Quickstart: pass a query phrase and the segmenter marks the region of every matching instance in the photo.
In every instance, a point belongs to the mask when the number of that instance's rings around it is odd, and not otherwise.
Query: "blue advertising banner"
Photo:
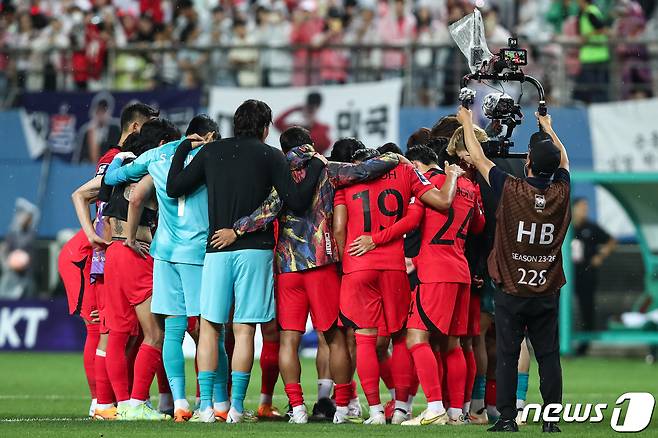
[[[150,92],[114,92],[102,91],[97,93],[81,92],[54,92],[24,93],[21,97],[20,106],[25,109],[23,124],[31,131],[26,135],[29,154],[32,158],[39,158],[46,149],[51,149],[52,153],[74,163],[95,163],[110,147],[118,142],[120,135],[119,117],[122,109],[128,104],[139,101],[160,109],[162,116],[168,118],[183,131],[199,109],[201,92],[197,90],[164,89]]]
[[[0,301],[0,351],[79,351],[83,349],[85,338],[85,330],[83,321],[79,317],[69,316],[67,300],[63,298],[59,298],[50,301],[34,300],[8,301]]]

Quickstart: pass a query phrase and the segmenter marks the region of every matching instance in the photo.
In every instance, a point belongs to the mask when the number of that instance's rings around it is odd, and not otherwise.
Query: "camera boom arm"
[[[538,80],[531,76],[527,75],[520,71],[510,71],[502,73],[488,73],[478,72],[465,75],[461,81],[461,88],[467,87],[469,81],[493,80],[507,82],[520,82],[518,83],[528,82],[536,88],[539,98],[538,113],[543,116],[547,114],[547,109],[545,101],[545,94],[543,86]]]

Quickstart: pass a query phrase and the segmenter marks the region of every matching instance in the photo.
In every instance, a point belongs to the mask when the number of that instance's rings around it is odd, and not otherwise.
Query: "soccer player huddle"
[[[92,397],[89,415],[98,420],[161,420],[239,423],[284,416],[272,405],[272,393],[280,373],[289,402],[289,423],[303,424],[314,418],[340,423],[397,424],[405,426],[486,424],[495,419],[495,334],[492,325],[494,285],[485,268],[494,237],[485,231],[483,196],[488,181],[477,177],[465,139],[469,128],[480,142],[487,139],[485,131],[471,125],[468,110],[439,120],[432,129],[421,128],[409,138],[406,156],[392,143],[371,150],[352,137],[336,141],[329,159],[315,152],[308,129],[292,126],[280,135],[280,150],[264,143],[273,119],[270,108],[263,101],[247,100],[234,112],[234,137],[222,139],[216,122],[204,114],[192,118],[184,135],[154,109],[140,102],[123,109],[120,141],[99,160],[95,177],[75,191],[72,198],[82,230],[64,246],[58,264],[68,294],[70,312],[81,315],[88,329],[83,361]],[[318,334],[318,401],[308,413],[301,385],[301,367],[298,353],[309,315]],[[245,411],[244,402],[254,358],[254,340],[257,324],[263,333],[261,398],[258,413]],[[196,343],[197,397],[195,408],[186,399],[183,340],[187,331]],[[519,363],[518,403],[521,408],[526,397],[528,356]],[[428,402],[422,413],[412,418],[412,404],[420,383]],[[157,409],[150,404],[149,388],[157,376],[159,392]],[[369,409],[363,416],[354,376],[356,372]],[[379,392],[381,378],[393,398],[384,405]],[[94,218],[88,206],[96,203]]]

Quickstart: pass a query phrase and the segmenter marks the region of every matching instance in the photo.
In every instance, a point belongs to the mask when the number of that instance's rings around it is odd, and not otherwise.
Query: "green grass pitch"
[[[334,438],[346,436],[365,438],[407,436],[434,436],[457,437],[488,436],[484,428],[479,426],[406,428],[402,430],[399,426],[332,425],[326,424],[290,425],[286,423],[263,422],[255,424],[189,424],[134,422],[127,423],[91,421],[84,418],[89,405],[87,389],[80,354],[45,354],[1,353],[0,358],[0,437],[90,437],[94,438],[187,436],[256,437],[281,437],[292,438],[329,437]],[[658,397],[658,367],[649,365],[640,360],[608,359],[564,359],[564,402],[586,402],[614,404],[617,397],[625,392],[637,391],[649,392]],[[617,435],[610,427],[610,408],[601,424],[561,425],[565,436],[590,437],[608,437]],[[317,393],[315,382],[316,374],[313,360],[305,360],[303,364],[303,385],[309,410]],[[257,407],[260,384],[260,370],[256,363],[245,405],[249,410]],[[538,381],[534,362],[530,381],[529,402],[539,402]],[[658,436],[658,409],[655,409],[652,424],[639,437]],[[287,402],[280,380],[275,391],[274,404],[284,409]],[[541,434],[539,425],[531,425],[521,428],[521,436]],[[193,392],[193,364],[188,362],[188,394]],[[422,410],[424,398],[420,393],[415,404],[416,411]],[[387,393],[382,391],[384,402],[388,399]],[[154,385],[152,395],[158,391]]]

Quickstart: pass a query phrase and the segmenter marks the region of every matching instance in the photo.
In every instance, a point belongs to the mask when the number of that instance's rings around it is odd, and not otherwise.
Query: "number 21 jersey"
[[[343,272],[347,273],[365,270],[405,270],[403,246],[403,239],[398,239],[380,246],[360,257],[353,257],[348,254],[349,244],[362,235],[371,235],[375,232],[389,227],[399,220],[406,214],[409,203],[414,197],[418,198],[435,186],[414,169],[411,165],[402,163],[381,177],[368,183],[359,184],[337,191],[334,200],[334,205],[345,205],[348,213],[346,243],[343,258]]]

